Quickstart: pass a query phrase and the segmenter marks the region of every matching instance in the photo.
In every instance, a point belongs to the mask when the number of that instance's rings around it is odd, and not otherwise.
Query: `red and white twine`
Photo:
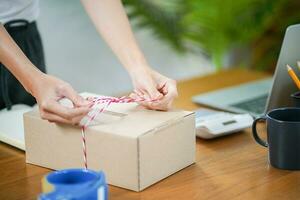
[[[147,102],[153,102],[153,100],[148,100],[142,97],[138,97],[137,99],[133,99],[133,98],[126,96],[124,96],[119,98],[113,97],[92,97],[86,98],[91,101],[91,103],[90,107],[93,108],[83,119],[82,121],[86,121],[81,127],[82,144],[83,150],[83,156],[84,166],[86,170],[88,167],[87,156],[86,137],[86,132],[85,132],[90,123],[112,103],[120,103]],[[103,106],[99,108],[98,105],[103,105]]]

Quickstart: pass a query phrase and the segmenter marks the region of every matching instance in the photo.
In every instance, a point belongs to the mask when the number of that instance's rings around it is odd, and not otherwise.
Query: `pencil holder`
[[[39,195],[39,200],[54,200],[58,199],[71,200],[108,200],[108,188],[105,179],[104,173],[86,169],[66,169],[64,170],[57,171],[47,174],[42,180],[42,188],[43,194]]]
[[[291,93],[292,100],[293,98],[293,103],[294,107],[300,107],[300,91],[298,91],[292,94]]]

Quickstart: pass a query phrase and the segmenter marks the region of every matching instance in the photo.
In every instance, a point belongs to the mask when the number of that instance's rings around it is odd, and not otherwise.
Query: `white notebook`
[[[33,107],[21,104],[17,104],[19,105],[14,105],[11,110],[4,109],[0,110],[0,141],[9,144],[22,150],[25,150],[24,130],[23,123],[23,114],[33,109]]]

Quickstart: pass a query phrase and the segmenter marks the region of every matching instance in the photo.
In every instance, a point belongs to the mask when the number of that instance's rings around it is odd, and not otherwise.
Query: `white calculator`
[[[196,135],[201,138],[206,139],[211,139],[217,137],[234,133],[242,130],[246,128],[251,127],[253,121],[253,117],[249,114],[236,114],[225,112],[218,111],[207,109],[200,109],[195,111],[196,115]]]

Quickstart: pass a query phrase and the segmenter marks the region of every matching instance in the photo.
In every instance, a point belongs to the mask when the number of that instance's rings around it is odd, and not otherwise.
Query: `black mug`
[[[296,107],[300,107],[300,91],[298,91],[292,94],[291,95],[293,101],[293,105]]]
[[[255,139],[257,143],[265,147],[269,148],[269,161],[272,166],[277,168],[289,170],[300,170],[300,108],[293,107],[287,108],[280,108],[269,111],[265,116],[255,119],[252,126],[252,132]],[[266,121],[267,127],[267,141],[263,140],[258,136],[256,126],[258,121]]]

